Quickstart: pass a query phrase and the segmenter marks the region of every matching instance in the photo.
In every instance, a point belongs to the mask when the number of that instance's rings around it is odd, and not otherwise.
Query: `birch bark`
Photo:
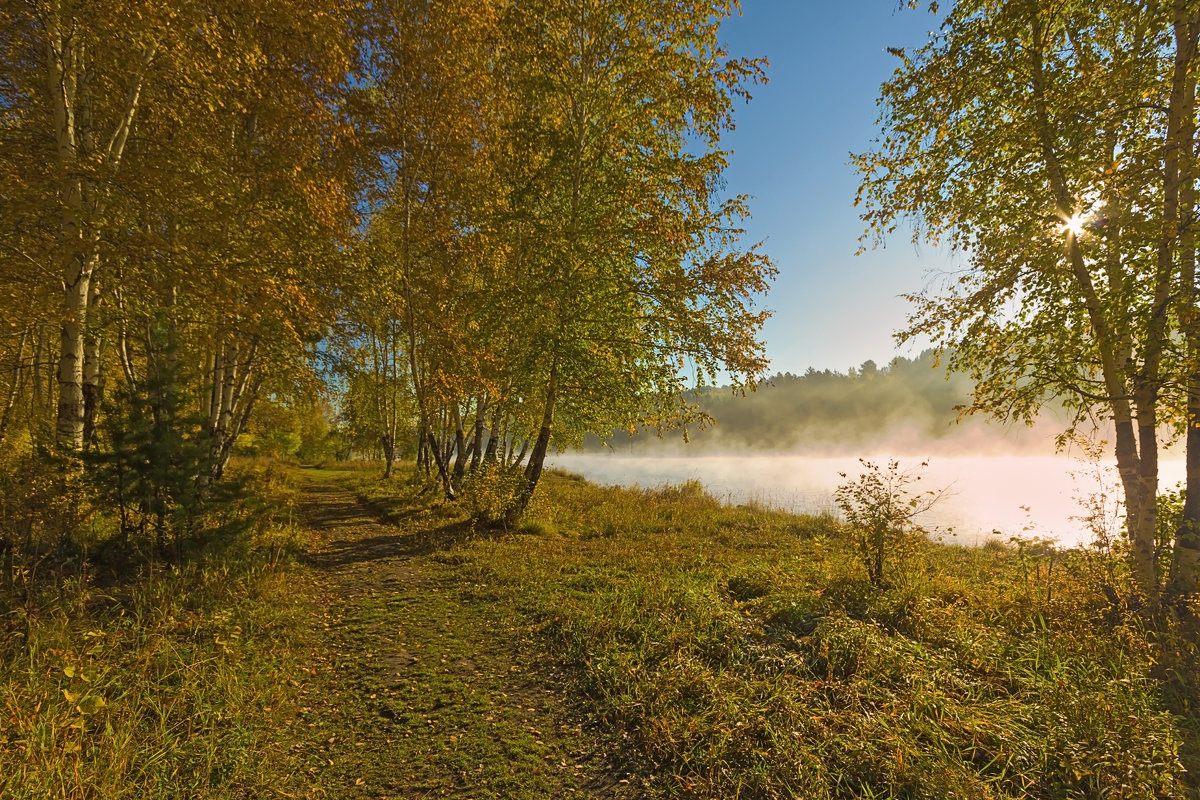
[[[105,183],[117,175],[137,113],[145,74],[154,58],[156,45],[147,46],[105,147],[97,146],[95,104],[91,83],[94,64],[78,20],[65,18],[59,5],[48,7],[43,16],[45,74],[50,101],[57,171],[58,227],[56,250],[62,282],[61,323],[58,376],[59,396],[55,435],[60,446],[75,453],[83,449],[85,434],[85,343],[88,309],[97,289],[93,284],[98,266],[101,218],[105,209]]]

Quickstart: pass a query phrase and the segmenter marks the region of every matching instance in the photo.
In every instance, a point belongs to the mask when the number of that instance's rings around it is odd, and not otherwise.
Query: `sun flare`
[[[1086,231],[1089,218],[1083,214],[1075,214],[1065,219],[1063,227],[1064,233],[1068,233],[1072,236],[1078,238]]]

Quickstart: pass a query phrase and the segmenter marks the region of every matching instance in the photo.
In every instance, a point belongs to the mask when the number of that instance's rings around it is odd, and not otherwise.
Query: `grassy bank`
[[[19,603],[7,603],[0,618],[0,796],[7,798],[101,798],[260,797],[280,776],[272,771],[273,756],[287,746],[274,735],[273,727],[293,713],[294,674],[302,665],[307,610],[292,585],[294,530],[287,522],[294,491],[277,470],[256,475],[247,486],[270,501],[229,511],[246,525],[173,565],[151,562],[114,574],[101,567],[82,565],[67,579],[43,585]]]
[[[119,582],[86,572],[5,613],[0,660],[0,797],[377,797],[850,798],[1187,797],[1179,755],[1188,721],[1166,713],[1153,650],[1133,619],[1115,613],[1098,580],[1110,563],[1035,546],[967,548],[922,544],[885,589],[871,586],[834,519],[720,505],[694,484],[663,490],[602,489],[569,474],[550,474],[522,527],[502,533],[472,527],[464,508],[401,478],[385,483],[360,470],[305,470],[304,480],[350,485],[397,528],[382,528],[350,499],[342,537],[308,564],[288,557],[304,526],[294,515],[296,484],[270,472],[257,482],[260,523],[170,568],[160,564]]]
[[[842,543],[832,519],[796,517],[757,507],[725,508],[694,486],[650,491],[594,487],[573,476],[553,475],[519,531],[462,542],[437,556],[444,576],[466,600],[502,618],[518,618],[550,667],[564,665],[580,707],[617,732],[640,767],[643,794],[654,797],[803,797],[1050,798],[1181,796],[1180,733],[1151,678],[1154,654],[1132,620],[1115,617],[1092,574],[1105,566],[1078,554],[1055,553],[1037,548],[922,546],[890,588],[874,589]],[[363,490],[399,518],[447,530],[456,512],[449,506],[369,484]]]

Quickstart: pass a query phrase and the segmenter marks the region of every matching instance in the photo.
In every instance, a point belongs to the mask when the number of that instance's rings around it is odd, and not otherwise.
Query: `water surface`
[[[950,488],[948,496],[921,521],[945,539],[973,545],[997,536],[1005,541],[1012,535],[1052,537],[1065,546],[1089,542],[1093,536],[1079,517],[1084,515],[1080,500],[1103,496],[1111,513],[1118,494],[1115,472],[1061,456],[981,455],[932,457],[918,486],[919,490]],[[789,455],[736,455],[668,457],[567,453],[550,458],[551,465],[579,473],[599,484],[653,487],[696,479],[718,498],[731,503],[757,502],[799,513],[836,512],[832,494],[842,480],[839,471],[855,478],[863,469],[856,458]],[[1162,461],[1162,485],[1168,488],[1184,478],[1182,460]],[[916,467],[922,459],[900,458],[901,467]],[[886,455],[870,459],[886,466]]]

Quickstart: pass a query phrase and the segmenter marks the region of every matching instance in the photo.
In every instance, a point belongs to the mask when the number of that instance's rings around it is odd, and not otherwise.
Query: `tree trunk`
[[[1188,388],[1188,415],[1189,421],[1186,437],[1186,486],[1184,507],[1179,526],[1175,533],[1169,592],[1173,599],[1179,600],[1195,593],[1200,587],[1200,371],[1191,376]],[[1193,358],[1197,358],[1200,354],[1193,352]]]
[[[224,440],[214,467],[213,476],[215,480],[220,480],[232,454],[236,441],[250,419],[260,387],[262,381],[256,380],[252,385],[248,385],[250,370],[248,365],[237,398],[241,405],[240,412],[233,418],[233,423]]]
[[[541,477],[552,433],[558,390],[558,359],[556,355],[550,368],[542,420],[536,440],[529,457],[529,461],[524,474],[525,484],[510,518],[514,520],[523,514],[532,498]]]
[[[200,483],[204,485],[220,479],[230,458],[237,439],[248,422],[262,379],[253,378],[259,343],[254,342],[248,348],[240,347],[236,343],[218,344],[211,362],[212,368],[208,415],[209,459],[206,469],[200,477]]]
[[[427,476],[430,474],[428,451],[428,447],[424,433],[425,427],[422,425],[418,436],[416,462],[417,471]]]
[[[426,427],[426,438],[428,445],[428,453],[436,466],[445,496],[449,499],[453,499],[457,496],[451,479],[448,461],[448,453],[443,451],[432,428]]]
[[[32,391],[30,413],[30,419],[40,422],[49,418],[47,411],[47,395],[51,393],[52,383],[46,368],[46,363],[49,335],[47,323],[43,323],[39,327],[32,359]]]
[[[5,441],[11,419],[11,415],[19,397],[25,374],[24,361],[26,344],[29,337],[29,328],[24,328],[22,332],[14,358],[8,394],[3,411],[0,415],[0,446]]]
[[[58,191],[59,212],[57,249],[63,288],[58,368],[59,398],[56,419],[56,440],[60,446],[73,452],[81,451],[83,443],[83,390],[84,334],[91,277],[92,262],[84,247],[87,235],[83,226],[84,204],[82,179],[79,174],[79,116],[88,116],[86,92],[82,88],[86,66],[81,64],[81,46],[73,42],[68,34],[59,28],[59,20],[55,17],[47,20],[46,63],[49,95],[51,99],[59,180]]]
[[[96,335],[88,335],[85,340],[82,390],[83,394],[83,438],[85,448],[94,448],[96,444],[96,423],[98,410],[103,402],[103,370],[101,356],[101,342]]]
[[[395,443],[392,436],[386,433],[381,436],[381,442],[384,464],[384,479],[390,479],[393,474],[393,468],[395,457]]]
[[[46,35],[44,56],[54,135],[59,204],[56,249],[64,293],[61,308],[61,331],[58,374],[59,398],[56,420],[56,440],[62,448],[77,453],[83,448],[85,423],[84,371],[87,312],[97,261],[98,225],[104,211],[101,183],[94,178],[84,179],[80,164],[94,160],[103,170],[108,180],[117,174],[138,106],[144,75],[152,62],[157,45],[152,43],[144,49],[141,69],[130,82],[122,113],[105,147],[97,149],[90,83],[92,76],[82,37],[74,29],[74,20],[60,20],[57,9],[43,16]]]
[[[483,457],[483,462],[493,462],[499,460],[501,454],[498,452],[498,448],[502,441],[501,431],[502,405],[498,403],[493,412],[491,425],[488,435],[488,442]]]
[[[474,428],[474,434],[471,451],[470,469],[473,473],[480,467],[483,451],[483,439],[485,428],[485,419],[487,403],[487,395],[481,395],[477,400]]]
[[[1132,570],[1141,590],[1155,607],[1160,586],[1154,546],[1157,511],[1155,499],[1158,480],[1157,445],[1157,398],[1161,382],[1157,363],[1165,342],[1165,312],[1170,289],[1170,271],[1159,268],[1154,289],[1160,325],[1147,332],[1142,367],[1134,378],[1131,392],[1122,355],[1128,350],[1119,334],[1113,329],[1075,235],[1068,235],[1067,264],[1094,333],[1106,395],[1105,401],[1116,428],[1115,454],[1125,495]],[[1074,213],[1073,195],[1055,145],[1055,134],[1046,98],[1041,8],[1031,0],[1029,4],[1032,31],[1029,45],[1031,92],[1035,110],[1034,124],[1049,188],[1060,215],[1065,219]]]
[[[212,390],[213,406],[210,410],[210,452],[209,475],[214,480],[218,479],[221,468],[221,455],[232,425],[237,377],[237,365],[238,349],[236,345],[226,345],[221,348],[214,376],[214,384]]]
[[[1156,497],[1157,483],[1156,473],[1150,481],[1144,474],[1131,420],[1124,420],[1117,425],[1115,451],[1119,473],[1125,495],[1127,532],[1130,545],[1131,568],[1137,584],[1153,605],[1157,598],[1159,583],[1157,561],[1155,551],[1155,532],[1157,517]]]
[[[467,451],[466,440],[461,411],[457,399],[452,406],[452,419],[455,430],[455,459],[452,478],[455,488],[460,487],[465,473],[468,456]]]
[[[1196,208],[1195,173],[1195,104],[1196,80],[1191,69],[1197,55],[1197,41],[1200,34],[1200,19],[1187,17],[1186,4],[1176,1],[1174,11],[1174,24],[1176,40],[1176,80],[1173,84],[1172,102],[1179,100],[1183,106],[1179,118],[1178,153],[1179,219],[1193,222],[1178,226],[1178,261],[1182,284],[1181,296],[1184,306],[1180,313],[1187,342],[1188,358],[1193,370],[1187,382],[1187,411],[1185,499],[1182,516],[1174,536],[1168,595],[1177,603],[1200,590],[1200,289],[1197,285],[1196,240],[1194,217]]]
[[[85,272],[83,267],[69,267],[65,273],[64,317],[62,321],[58,377],[59,385],[59,396],[56,429],[59,445],[73,452],[81,451],[84,441],[84,406],[83,383],[85,353],[84,348],[84,333],[86,321],[86,300],[89,289],[90,273]]]

